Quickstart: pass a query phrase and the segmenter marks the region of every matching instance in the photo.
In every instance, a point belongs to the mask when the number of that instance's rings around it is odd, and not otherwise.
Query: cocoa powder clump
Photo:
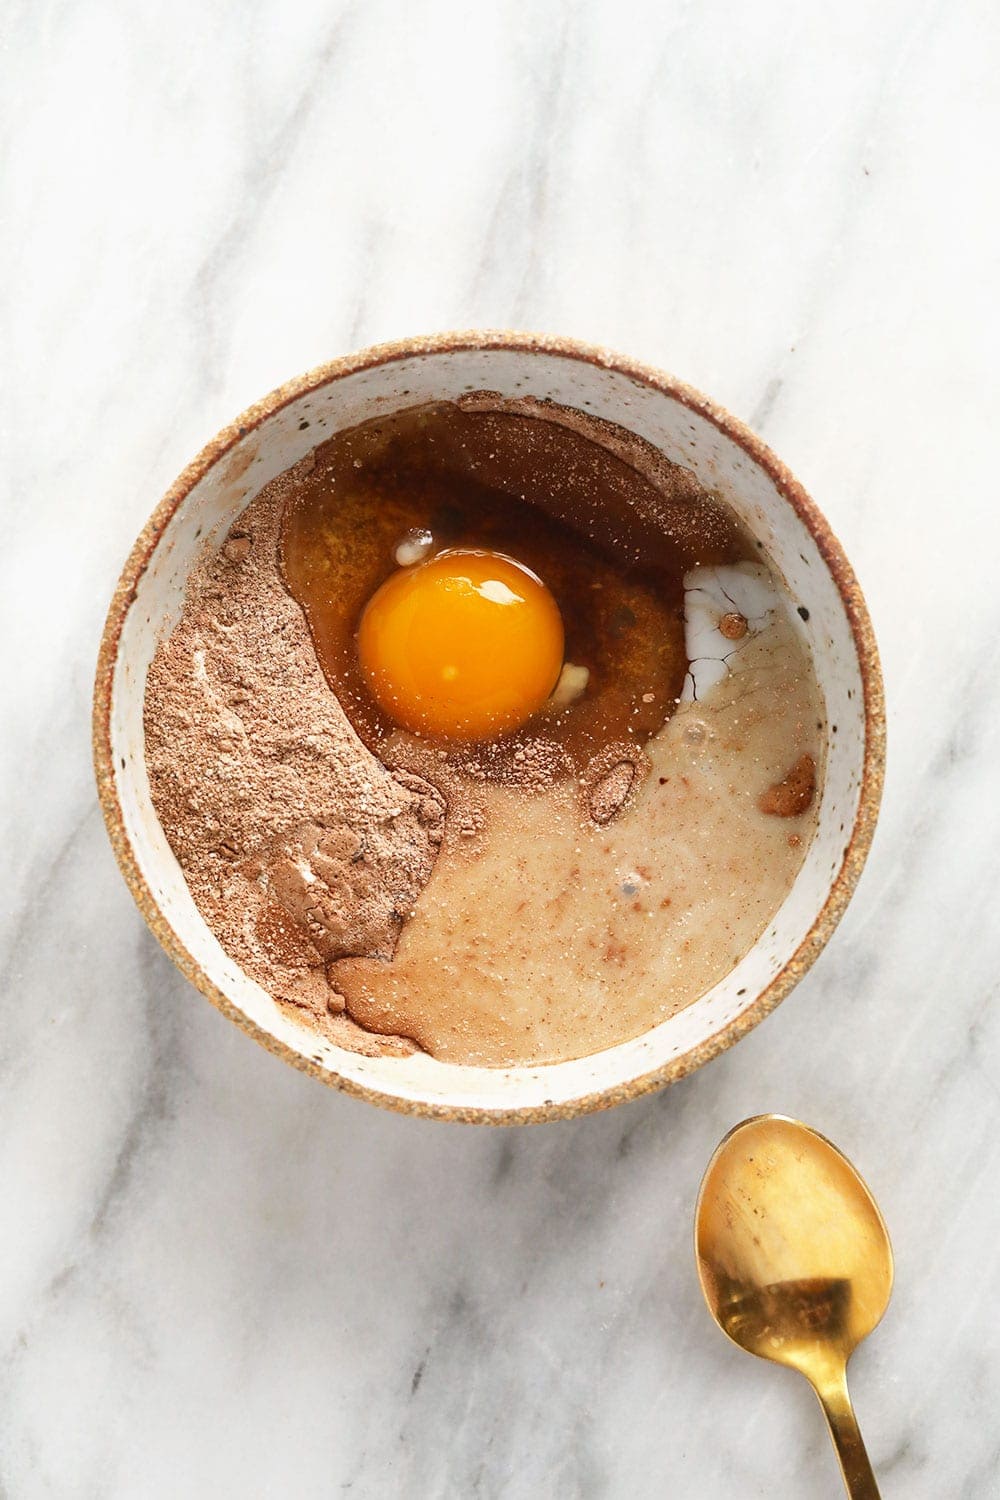
[[[624,742],[606,748],[603,752],[592,758],[583,777],[584,797],[588,815],[599,827],[608,824],[621,813],[636,789],[648,773],[649,765],[648,756],[636,746]]]
[[[809,809],[814,799],[817,785],[815,758],[807,753],[800,756],[783,779],[770,786],[758,799],[759,810],[765,814],[785,818],[799,816]]]

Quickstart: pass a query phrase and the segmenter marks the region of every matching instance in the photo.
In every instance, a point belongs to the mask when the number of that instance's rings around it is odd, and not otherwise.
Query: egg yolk
[[[372,596],[363,613],[358,632],[359,660],[372,694],[382,710],[403,727],[417,733],[470,741],[486,739],[517,729],[547,700],[559,676],[563,658],[564,634],[560,612],[550,592],[532,571],[505,555],[484,550],[452,549],[391,575]]]

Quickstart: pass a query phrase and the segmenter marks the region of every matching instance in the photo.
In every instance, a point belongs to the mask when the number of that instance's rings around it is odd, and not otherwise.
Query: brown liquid
[[[442,403],[415,409],[343,432],[316,450],[316,466],[285,515],[281,560],[287,585],[307,616],[322,668],[363,742],[380,754],[391,736],[398,759],[399,733],[369,695],[358,666],[355,634],[360,613],[376,589],[396,567],[394,548],[410,530],[427,529],[436,548],[473,545],[507,553],[534,570],[555,596],[566,629],[565,659],[590,671],[585,694],[569,708],[544,707],[518,736],[473,757],[486,779],[515,775],[516,753],[540,736],[562,748],[575,771],[612,743],[644,744],[673,712],[685,675],[682,574],[694,563],[732,560],[747,553],[728,515],[698,491],[696,504],[704,524],[691,528],[688,497],[672,532],[664,528],[665,492],[612,452],[553,419]],[[671,468],[669,477],[685,490],[690,476]],[[597,515],[596,538],[577,528]],[[452,749],[454,763],[470,757]]]

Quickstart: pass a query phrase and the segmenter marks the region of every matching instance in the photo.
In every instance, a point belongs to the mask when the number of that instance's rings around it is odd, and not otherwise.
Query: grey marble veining
[[[997,9],[991,4],[610,4],[182,0],[144,5],[21,2],[8,8],[2,50],[0,328],[3,901],[0,922],[4,1017],[0,1047],[0,1494],[12,1497],[580,1497],[837,1497],[840,1483],[812,1395],[793,1376],[742,1357],[710,1325],[697,1290],[689,1240],[696,1184],[716,1139],[741,1116],[770,1108],[803,1116],[837,1140],[865,1171],[893,1231],[899,1280],[887,1320],[855,1360],[856,1402],[887,1497],[987,1497],[999,1493],[1000,921],[997,509],[993,493],[998,390]],[[265,1055],[186,986],[147,934],[116,871],[95,804],[87,739],[92,669],[103,613],[122,558],[157,496],[218,426],[279,381],[338,352],[388,336],[470,325],[525,326],[598,340],[674,370],[755,424],[809,486],[841,535],[865,585],[883,652],[890,712],[890,766],[881,828],[858,897],[830,948],[792,998],[739,1048],[661,1096],[571,1124],[495,1132],[404,1120],[328,1092]]]

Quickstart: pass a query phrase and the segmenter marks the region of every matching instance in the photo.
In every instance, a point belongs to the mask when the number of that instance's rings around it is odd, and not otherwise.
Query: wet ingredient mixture
[[[813,831],[823,743],[823,706],[793,605],[721,503],[631,434],[561,408],[477,394],[459,403],[420,408],[339,434],[261,492],[190,580],[183,617],[152,663],[146,701],[147,760],[155,805],[199,907],[229,953],[284,1006],[338,1043],[373,1052],[421,1049],[448,1061],[495,1066],[576,1058],[641,1033],[689,1003],[730,971],[760,934],[789,890]]]

